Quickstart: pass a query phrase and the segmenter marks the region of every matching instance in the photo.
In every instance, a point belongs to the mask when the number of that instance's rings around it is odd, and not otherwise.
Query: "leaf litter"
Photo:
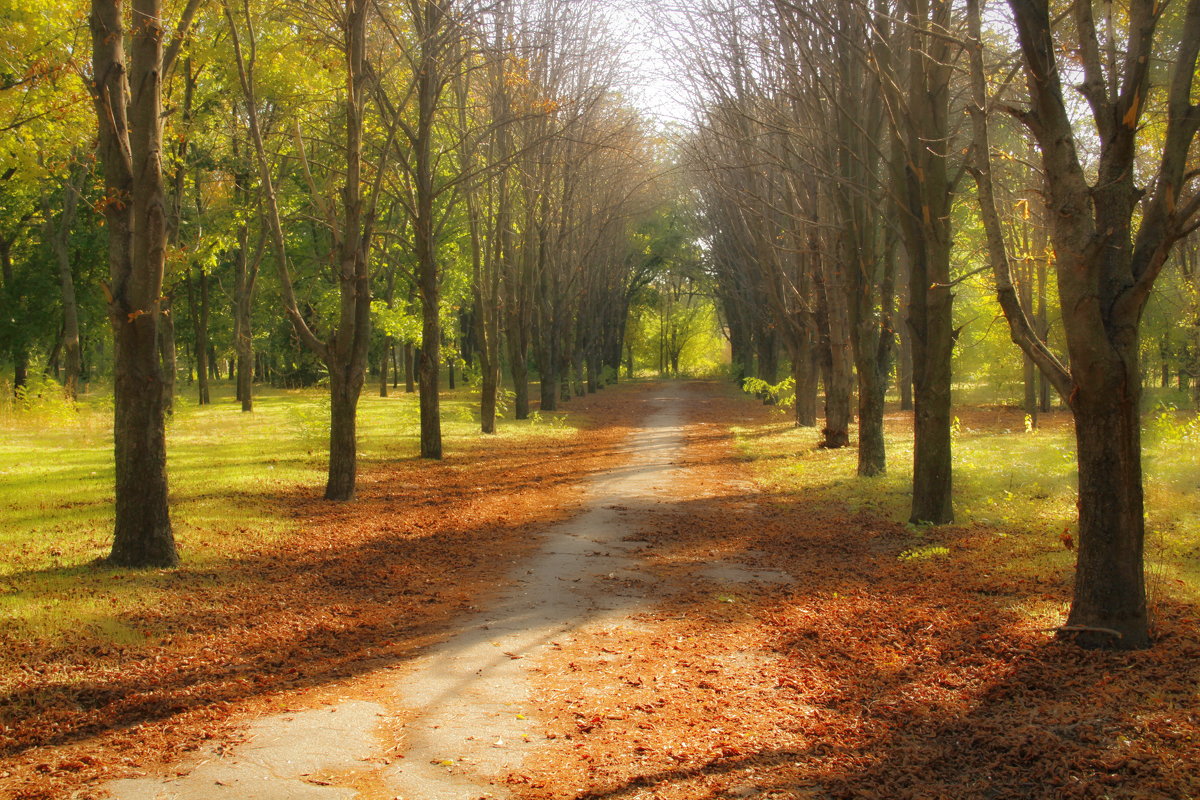
[[[636,581],[649,605],[622,625],[597,626],[564,638],[535,664],[540,749],[504,782],[516,800],[627,798],[1183,798],[1200,796],[1200,634],[1195,607],[1169,599],[1160,604],[1156,647],[1137,653],[1091,653],[1050,637],[1027,604],[1062,604],[1070,589],[1063,574],[1013,575],[995,565],[997,536],[982,526],[940,529],[936,536],[948,552],[928,560],[899,558],[912,541],[902,525],[754,484],[751,466],[731,446],[728,425],[766,422],[754,405],[712,386],[687,431],[687,479],[674,486],[675,501],[638,511],[642,565],[655,581]],[[92,796],[96,783],[141,772],[216,742],[215,758],[235,745],[245,717],[373,691],[370,675],[400,664],[446,635],[454,618],[486,602],[512,563],[533,550],[535,533],[573,510],[581,477],[617,464],[619,443],[636,421],[636,386],[585,401],[594,425],[584,436],[524,446],[517,452],[485,446],[439,464],[404,462],[371,468],[360,501],[333,506],[296,494],[269,498],[282,513],[304,522],[293,536],[231,561],[220,576],[180,574],[175,605],[125,622],[149,633],[142,644],[26,642],[0,636],[0,788],[15,800]],[[721,562],[790,573],[791,583],[730,582],[710,567]]]
[[[687,479],[678,483],[675,503],[657,506],[644,522],[646,565],[661,581],[651,609],[624,625],[592,628],[565,642],[542,667],[540,702],[550,744],[508,782],[514,797],[524,800],[759,798],[980,798],[1200,798],[1200,627],[1194,606],[1163,602],[1154,649],[1133,653],[1087,652],[1047,634],[1045,619],[1022,610],[1029,601],[1062,606],[1069,593],[1068,575],[1007,575],[997,564],[996,534],[979,526],[938,529],[938,559],[900,559],[911,538],[903,526],[862,512],[849,513],[800,495],[754,486],[752,470],[733,448],[726,424],[766,424],[767,417],[744,400],[713,389],[703,414],[688,427]],[[705,576],[721,561],[786,570],[795,582],[729,585]]]
[[[330,504],[299,488],[254,499],[294,522],[293,530],[264,545],[239,543],[234,555],[215,565],[171,571],[172,599],[167,608],[146,608],[119,621],[143,636],[121,644],[84,631],[68,640],[30,639],[0,626],[0,796],[17,800],[97,796],[96,784],[142,774],[207,747],[219,755],[237,743],[242,722],[254,715],[301,709],[378,690],[380,671],[397,667],[453,632],[452,622],[486,603],[508,577],[511,566],[536,548],[538,533],[570,515],[581,501],[583,477],[614,466],[622,457],[619,446],[635,419],[610,393],[572,402],[586,429],[574,436],[534,437],[514,447],[511,441],[482,439],[436,463],[407,460],[361,467],[357,501]]]

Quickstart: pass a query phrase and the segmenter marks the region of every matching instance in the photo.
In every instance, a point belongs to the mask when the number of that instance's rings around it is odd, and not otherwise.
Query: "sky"
[[[627,66],[631,77],[630,98],[640,108],[663,124],[688,122],[691,117],[687,104],[687,88],[671,58],[676,46],[670,35],[669,13],[663,5],[652,0],[608,0],[607,5],[612,9],[612,22],[619,42],[626,47]]]

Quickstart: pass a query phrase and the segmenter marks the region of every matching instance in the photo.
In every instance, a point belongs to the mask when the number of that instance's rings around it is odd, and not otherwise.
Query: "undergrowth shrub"
[[[753,377],[748,377],[743,380],[743,390],[748,393],[753,394],[761,398],[770,399],[775,406],[781,409],[787,409],[793,407],[796,401],[795,381],[793,377],[789,377],[776,384],[771,384],[761,378]]]

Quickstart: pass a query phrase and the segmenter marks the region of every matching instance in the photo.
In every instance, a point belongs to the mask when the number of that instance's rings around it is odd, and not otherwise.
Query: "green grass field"
[[[11,635],[54,641],[78,633],[128,644],[136,643],[139,634],[118,622],[127,610],[164,603],[183,570],[191,582],[210,572],[217,581],[219,564],[264,546],[293,523],[279,515],[275,498],[297,491],[320,495],[325,481],[329,403],[324,390],[258,390],[254,413],[242,414],[228,384],[217,384],[211,405],[197,406],[190,393],[180,397],[168,426],[168,459],[173,525],[184,565],[179,569],[128,573],[96,564],[111,547],[113,511],[111,402],[97,392],[73,407],[49,395],[20,409],[11,403],[0,407],[0,585],[0,628]],[[372,385],[359,403],[359,470],[381,461],[417,458],[419,413],[415,394],[395,393],[385,400]],[[443,435],[448,456],[479,442],[476,392],[462,389],[443,395]],[[496,436],[515,445],[532,437],[563,436],[574,431],[563,414],[520,422],[500,420]]]
[[[111,402],[98,393],[73,407],[51,398],[22,407],[0,406],[0,544],[0,624],[10,634],[53,640],[84,629],[91,635],[134,644],[138,635],[118,622],[126,610],[165,602],[179,571],[167,570],[128,574],[98,565],[112,542]],[[216,385],[212,405],[199,408],[189,394],[180,397],[168,430],[173,521],[188,580],[195,581],[209,572],[219,581],[219,563],[267,545],[292,523],[279,515],[275,498],[298,491],[319,495],[325,480],[328,397],[322,390],[260,390],[253,414],[242,414],[227,384]],[[1066,415],[1051,415],[1039,431],[1025,431],[1020,413],[964,407],[955,435],[955,510],[959,526],[978,526],[995,537],[995,568],[1023,574],[1067,574],[1074,561],[1058,537],[1075,530],[1074,444]],[[815,431],[794,428],[780,411],[777,420],[735,428],[743,452],[754,459],[767,486],[901,522],[907,516],[912,441],[908,415],[895,413],[887,420],[889,475],[874,479],[855,478],[855,449],[818,450]],[[1200,506],[1194,501],[1200,485],[1200,422],[1194,414],[1164,412],[1147,415],[1145,442],[1149,581],[1153,595],[1200,600]],[[363,465],[417,457],[418,413],[415,396],[401,392],[385,399],[370,390],[359,406],[359,455]],[[449,456],[480,442],[473,390],[443,395],[443,429]],[[533,436],[561,436],[573,430],[562,414],[524,422],[501,420],[497,436],[515,446]],[[911,527],[913,564],[944,555],[937,533]]]

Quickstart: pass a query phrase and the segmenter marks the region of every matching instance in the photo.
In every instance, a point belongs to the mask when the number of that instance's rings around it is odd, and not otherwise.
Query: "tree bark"
[[[909,0],[908,17],[913,38],[907,70],[906,123],[898,151],[904,157],[893,159],[893,170],[902,193],[902,228],[909,267],[908,322],[911,338],[914,380],[914,451],[911,523],[952,523],[951,379],[954,338],[950,273],[952,183],[948,169],[951,58],[948,37],[951,9],[950,0]]]
[[[511,326],[507,340],[510,353],[509,362],[514,388],[514,418],[518,420],[528,419],[530,411],[528,364],[528,349],[521,342],[519,335],[515,336]]]
[[[356,448],[356,411],[365,376],[364,372],[354,369],[339,369],[330,371],[330,397],[331,401],[330,432],[330,457],[325,500],[347,501],[355,498],[357,457]]]
[[[1120,631],[1121,639],[1095,631],[1082,631],[1074,636],[1082,645],[1136,648],[1149,645],[1146,598],[1143,572],[1144,514],[1141,461],[1138,371],[1136,348],[1132,348],[1111,364],[1107,379],[1079,384],[1073,404],[1079,471],[1079,537],[1073,601],[1066,625]]]
[[[165,439],[164,381],[157,344],[166,243],[165,202],[161,169],[161,88],[163,66],[161,1],[133,0],[133,13],[140,21],[130,34],[131,65],[126,75],[123,3],[119,0],[92,0],[90,24],[93,44],[93,94],[99,122],[99,152],[105,175],[110,283],[107,290],[115,347],[114,388],[114,430],[116,511],[111,562],[124,567],[167,567],[179,562],[169,515]]]
[[[825,351],[823,370],[825,390],[825,424],[819,446],[823,448],[841,448],[849,445],[849,427],[851,420],[851,395],[853,384],[853,360],[844,299],[845,293],[836,266],[831,264],[829,258],[823,257],[814,275],[818,304],[818,314],[824,334],[823,346]]]
[[[816,351],[816,332],[810,328],[802,337],[793,356],[793,376],[795,381],[796,401],[796,425],[803,427],[816,427],[820,368]]]
[[[414,253],[417,263],[417,285],[422,305],[422,340],[419,365],[420,451],[421,458],[440,459],[443,451],[440,420],[439,369],[441,361],[440,294],[440,273],[435,236],[434,208],[435,194],[435,169],[433,147],[435,117],[442,89],[440,38],[442,27],[446,24],[445,11],[440,4],[428,3],[420,6],[414,16],[421,39],[420,70],[415,80],[416,130],[412,143],[414,194]]]

